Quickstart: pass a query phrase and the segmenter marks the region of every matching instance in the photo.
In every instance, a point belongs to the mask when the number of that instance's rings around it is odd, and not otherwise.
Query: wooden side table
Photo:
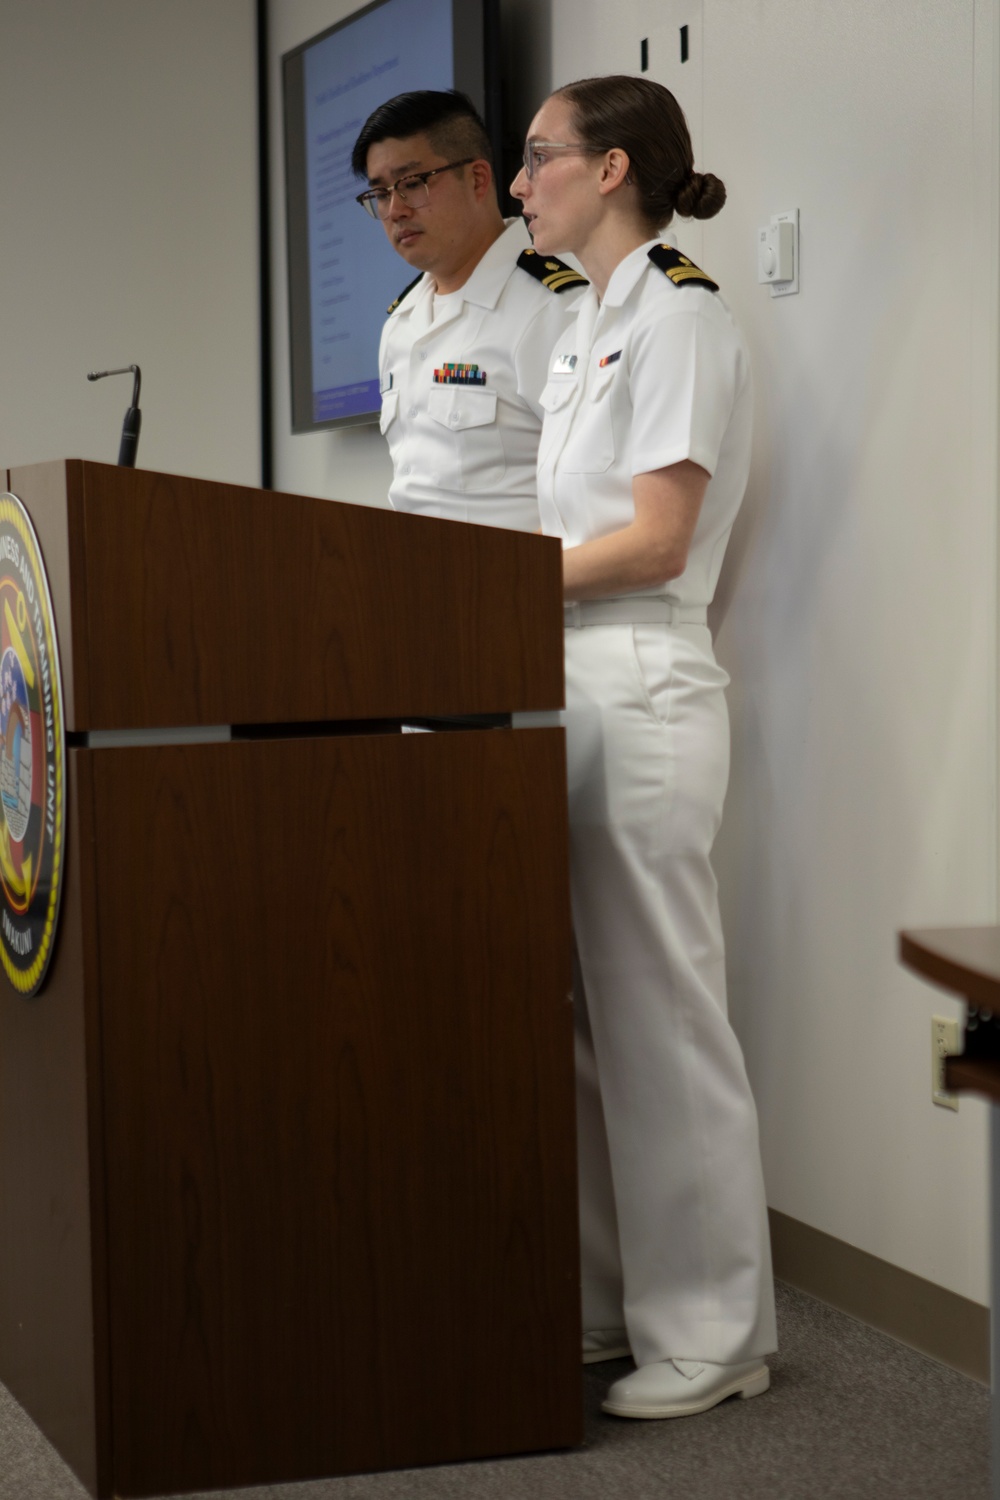
[[[930,982],[959,996],[967,1003],[962,1054],[945,1059],[945,1081],[948,1091],[977,1093],[988,1098],[994,1107],[990,1111],[991,1335],[991,1431],[993,1500],[1000,1500],[1000,1319],[997,1312],[1000,1301],[1000,1107],[1000,926],[911,930],[900,933],[899,961]]]

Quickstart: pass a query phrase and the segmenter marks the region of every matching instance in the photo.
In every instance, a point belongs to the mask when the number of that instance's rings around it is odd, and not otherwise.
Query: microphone
[[[141,373],[139,365],[133,364],[120,369],[97,372],[89,372],[87,376],[88,381],[96,381],[110,375],[132,373],[134,377],[132,403],[126,412],[123,423],[118,462],[119,466],[135,467],[135,463],[142,418],[139,403]]]

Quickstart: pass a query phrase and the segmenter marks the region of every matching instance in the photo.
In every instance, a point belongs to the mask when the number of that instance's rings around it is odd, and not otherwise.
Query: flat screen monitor
[[[367,116],[390,97],[410,90],[459,88],[469,96],[484,117],[498,162],[500,158],[499,71],[497,60],[497,0],[378,0],[283,56],[292,408],[292,432],[300,433],[374,421],[379,413],[378,344],[387,306],[413,278],[413,272],[391,247],[381,223],[372,220],[354,200],[365,184],[356,179],[349,164],[353,145]]]

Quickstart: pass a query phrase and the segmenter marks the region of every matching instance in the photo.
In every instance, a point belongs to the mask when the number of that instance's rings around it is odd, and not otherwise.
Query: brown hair
[[[724,183],[713,174],[694,171],[691,138],[681,109],[671,91],[649,79],[623,74],[579,80],[554,91],[570,103],[582,144],[597,153],[617,148],[626,152],[630,163],[629,176],[638,189],[640,211],[654,232],[666,226],[675,212],[682,217],[709,218],[718,213],[727,199]]]

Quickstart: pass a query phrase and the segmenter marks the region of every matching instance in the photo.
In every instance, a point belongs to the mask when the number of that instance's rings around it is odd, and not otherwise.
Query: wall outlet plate
[[[945,1057],[959,1053],[961,1049],[960,1024],[958,1020],[933,1015],[932,1020],[932,1101],[936,1105],[956,1111],[960,1108],[958,1096],[945,1089]]]

